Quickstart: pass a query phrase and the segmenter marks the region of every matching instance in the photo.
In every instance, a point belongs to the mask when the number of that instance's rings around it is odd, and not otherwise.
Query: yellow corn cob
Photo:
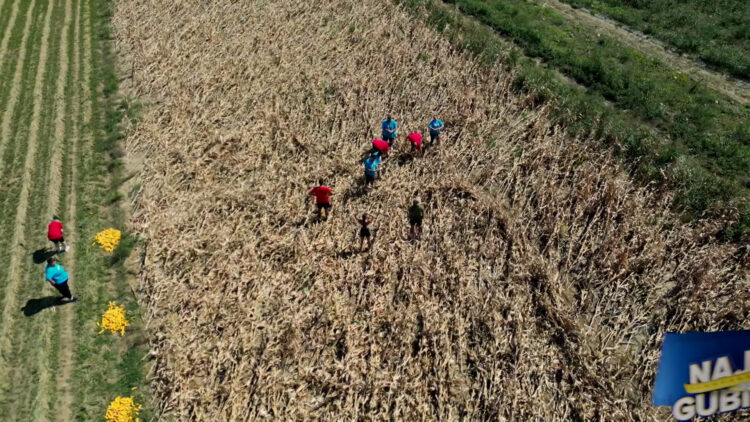
[[[118,396],[110,403],[106,411],[105,416],[106,422],[139,422],[138,414],[141,406],[134,403],[133,398],[131,397],[122,397]]]
[[[120,305],[118,305],[114,302],[109,302],[107,310],[103,313],[101,321],[96,324],[102,329],[98,332],[101,333],[106,330],[112,333],[120,332],[121,335],[124,335],[125,328],[129,325],[126,315],[125,309]]]
[[[109,228],[97,233],[94,237],[95,243],[99,243],[100,247],[104,250],[108,252],[112,252],[117,246],[119,242],[121,237],[121,232],[118,230],[113,228]]]

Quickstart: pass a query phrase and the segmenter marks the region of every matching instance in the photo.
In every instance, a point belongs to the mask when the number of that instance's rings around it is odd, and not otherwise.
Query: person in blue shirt
[[[433,115],[433,119],[428,122],[428,126],[430,135],[431,145],[434,143],[436,144],[439,143],[439,138],[440,132],[443,127],[443,121],[434,116]]]
[[[390,114],[381,122],[381,136],[384,140],[388,142],[389,146],[391,146],[397,135],[397,129],[398,125],[395,119],[394,120]]]
[[[55,257],[52,257],[47,260],[47,264],[45,270],[45,278],[50,284],[53,287],[62,295],[62,301],[73,302],[78,299],[72,295],[68,283],[69,277],[62,265],[58,263]]]
[[[365,191],[368,191],[373,184],[377,176],[378,169],[377,168],[381,161],[380,155],[376,152],[375,152],[368,155],[368,156],[364,161]]]

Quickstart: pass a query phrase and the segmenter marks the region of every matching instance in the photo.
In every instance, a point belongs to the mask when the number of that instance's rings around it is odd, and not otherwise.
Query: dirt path
[[[646,35],[615,23],[616,22],[581,9],[576,9],[569,5],[556,0],[534,0],[536,3],[550,7],[572,20],[600,31],[619,40],[649,56],[654,57],[664,62],[675,70],[689,75],[696,79],[701,81],[711,88],[724,94],[741,104],[747,104],[750,99],[750,84],[719,72],[709,69],[700,63],[687,57],[671,51],[661,42]]]
[[[18,105],[21,92],[23,87],[21,83],[25,66],[27,45],[30,34],[30,29],[35,13],[36,0],[33,0],[27,12],[26,20],[24,26],[22,40],[19,49],[19,59],[16,64],[16,66],[11,84],[10,94],[1,118],[0,131],[0,174],[3,174],[4,166],[4,161],[2,158],[9,142],[11,123],[15,112]]]

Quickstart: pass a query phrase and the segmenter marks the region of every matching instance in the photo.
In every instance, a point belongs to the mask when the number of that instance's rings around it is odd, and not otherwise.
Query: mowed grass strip
[[[61,24],[56,27],[55,38],[59,40],[57,62],[51,61],[50,65],[56,67],[58,78],[47,82],[47,86],[55,87],[53,100],[48,103],[54,107],[48,114],[45,123],[47,145],[49,152],[47,179],[44,184],[47,188],[46,195],[46,203],[42,208],[45,214],[37,221],[37,227],[42,228],[46,216],[59,213],[64,207],[65,192],[62,188],[62,158],[64,150],[65,121],[68,111],[66,97],[66,88],[69,77],[69,52],[72,48],[69,35],[72,24],[72,0],[64,0],[64,16]],[[57,384],[53,378],[53,374],[58,372],[58,357],[61,347],[69,347],[58,342],[59,322],[61,316],[59,312],[42,312],[34,323],[41,326],[36,335],[42,345],[36,348],[34,361],[38,366],[39,377],[33,402],[33,422],[45,422],[61,417],[53,414],[54,403],[58,395]],[[37,292],[37,297],[44,297],[50,294],[50,287],[41,283],[34,283],[34,279],[38,279],[38,274],[30,274],[27,286],[34,287],[30,292]],[[69,274],[75,274],[74,251],[64,257]],[[68,216],[64,215],[64,221],[68,222]],[[72,232],[69,227],[67,235]],[[49,73],[54,77],[54,72]]]
[[[58,59],[62,25],[52,25],[51,22],[63,22],[64,2],[49,2],[47,16],[51,16],[48,30],[44,29],[40,53],[45,60],[37,70],[37,76],[32,97],[33,108],[28,137],[29,146],[36,148],[36,154],[26,216],[24,250],[20,272],[21,282],[17,289],[16,302],[18,307],[44,295],[51,296],[52,292],[41,280],[43,267],[32,263],[30,255],[31,251],[47,246],[44,227],[48,216],[45,207],[51,187],[48,183],[51,142],[44,142],[52,137],[57,75],[59,71]],[[13,383],[17,400],[11,408],[11,413],[22,420],[47,420],[49,416],[48,398],[46,389],[49,384],[52,369],[45,366],[48,355],[57,353],[46,344],[52,328],[42,313],[33,318],[28,318],[16,308],[13,336],[16,342],[13,346],[13,356],[17,359],[11,364]],[[35,380],[28,380],[27,373],[36,373]],[[23,205],[23,194],[19,199],[19,206]]]
[[[29,46],[29,37],[35,34],[41,35],[41,31],[31,31],[32,23],[36,23],[35,18],[40,17],[35,13],[37,4],[36,0],[32,0],[29,4],[26,14],[24,25],[18,27],[20,31],[16,33],[22,38],[18,49],[19,53],[19,58],[15,65],[15,69],[12,74],[11,83],[7,86],[3,96],[0,98],[3,109],[3,113],[0,119],[0,159],[0,173],[4,172],[4,166],[9,160],[4,158],[6,149],[11,141],[12,136],[13,126],[18,123],[16,110],[23,87],[28,86],[25,79],[22,84],[22,79],[27,70],[26,59],[30,54],[27,50]],[[31,43],[31,51],[38,43]]]
[[[80,103],[82,99],[80,95],[81,64],[80,55],[80,46],[82,42],[80,27],[81,12],[80,1],[74,1],[75,18],[70,30],[70,36],[72,40],[72,48],[68,50],[70,56],[69,60],[72,64],[72,70],[69,75],[66,94],[68,113],[66,113],[65,140],[65,157],[64,161],[67,171],[63,175],[66,207],[64,213],[69,229],[68,238],[71,245],[76,245],[70,252],[71,272],[75,272],[77,242],[78,238],[76,218],[77,206],[77,191],[78,139],[80,135]],[[54,404],[54,413],[62,420],[72,420],[72,391],[71,386],[73,333],[72,328],[74,311],[68,307],[61,310],[61,317],[56,320],[57,346],[58,353],[54,359],[54,363],[58,364],[57,375],[57,395]]]
[[[147,351],[136,301],[126,281],[126,272],[122,261],[133,246],[127,235],[111,256],[95,247],[81,245],[76,251],[77,289],[87,306],[74,306],[75,318],[72,331],[82,334],[74,336],[74,347],[71,382],[74,420],[86,421],[101,417],[109,402],[117,395],[127,396],[134,395],[137,402],[147,405],[141,412],[141,420],[150,420],[148,386],[145,380],[143,361]],[[81,129],[77,158],[78,177],[73,183],[86,187],[77,190],[77,208],[75,216],[79,239],[92,239],[95,233],[107,227],[116,227],[124,230],[124,217],[118,203],[118,191],[122,170],[118,158],[119,121],[123,117],[118,107],[127,105],[117,97],[117,78],[110,44],[111,38],[110,18],[115,4],[111,1],[83,0],[82,4],[81,30],[83,41],[81,45],[81,94],[86,100],[81,103],[80,115]],[[131,323],[124,337],[105,334],[97,335],[96,323],[110,300],[125,305]],[[94,384],[85,380],[98,380]]]
[[[5,84],[8,89],[4,91],[6,100],[12,94],[14,100],[1,103],[4,111],[0,117],[0,169],[3,173],[3,177],[0,181],[0,188],[4,194],[0,198],[0,229],[4,233],[13,233],[16,208],[21,189],[21,180],[24,163],[23,158],[26,148],[27,136],[32,104],[29,90],[22,91],[26,98],[19,102],[22,92],[21,86],[33,86],[39,55],[39,42],[44,14],[39,12],[34,8],[39,7],[36,0],[31,0],[22,11],[23,20],[16,26],[12,35],[19,46],[18,53],[18,60],[12,60],[13,66],[6,68],[6,74],[14,76],[2,80],[12,79],[14,85]],[[8,237],[3,237],[0,241],[0,259],[4,262],[9,262],[13,247]],[[0,282],[4,282],[8,276],[5,272],[0,275]],[[0,289],[0,302],[4,297],[5,289]],[[15,156],[22,156],[18,160]]]
[[[60,18],[61,8],[49,1],[44,12],[44,25],[40,42],[39,60],[29,101],[33,103],[21,183],[21,190],[17,205],[13,231],[12,246],[2,313],[2,338],[0,342],[0,378],[12,386],[7,414],[15,420],[30,420],[31,416],[26,406],[34,406],[34,391],[37,385],[36,377],[29,377],[29,373],[40,375],[38,371],[29,370],[31,352],[34,345],[39,346],[37,331],[41,328],[38,321],[23,321],[24,314],[17,311],[32,288],[29,284],[32,280],[39,282],[39,273],[31,274],[35,269],[29,258],[29,245],[33,245],[40,236],[39,222],[44,212],[44,199],[46,195],[46,166],[38,163],[46,163],[49,151],[47,143],[39,141],[49,134],[49,126],[44,123],[50,120],[54,79],[50,88],[50,78],[56,62],[56,50],[55,37],[51,37],[53,17]]]

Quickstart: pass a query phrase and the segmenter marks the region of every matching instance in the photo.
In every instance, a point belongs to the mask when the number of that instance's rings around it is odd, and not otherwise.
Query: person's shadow
[[[63,302],[59,296],[46,296],[46,297],[30,299],[26,302],[25,306],[21,308],[21,309],[26,317],[30,317],[40,312],[45,309],[62,305],[65,305],[72,302]]]
[[[41,264],[46,262],[50,258],[56,255],[57,252],[53,250],[49,250],[46,248],[42,248],[35,251],[31,254],[34,264]]]

